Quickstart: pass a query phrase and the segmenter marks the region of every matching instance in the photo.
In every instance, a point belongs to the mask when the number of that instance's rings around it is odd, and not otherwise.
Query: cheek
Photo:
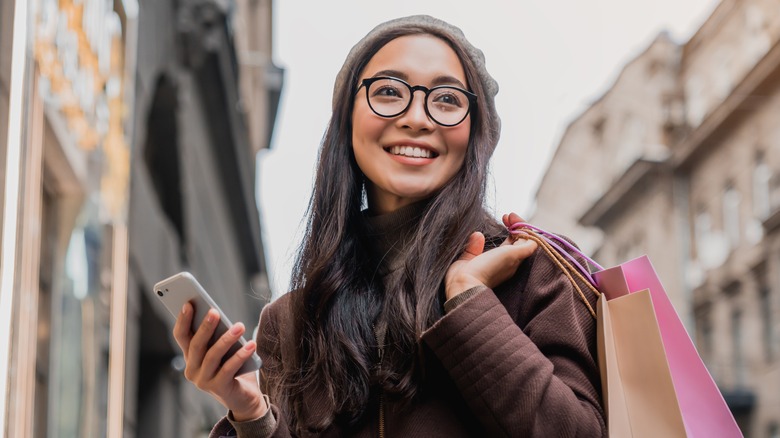
[[[458,158],[459,163],[462,164],[465,158],[467,152],[470,134],[470,121],[467,120],[448,131],[445,136],[450,152],[451,153]]]
[[[367,114],[356,105],[352,118],[352,148],[354,157],[357,164],[361,171],[367,176],[373,175],[378,162],[377,158],[377,154],[384,152],[379,145],[379,139],[385,127],[383,120],[379,120],[371,114]]]
[[[385,125],[381,119],[380,120],[372,114],[369,114],[357,104],[352,117],[352,134],[353,148],[363,147],[368,146],[367,143],[372,143],[377,142]]]

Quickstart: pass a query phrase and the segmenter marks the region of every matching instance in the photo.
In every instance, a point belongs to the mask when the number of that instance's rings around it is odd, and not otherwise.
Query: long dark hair
[[[351,114],[359,76],[371,57],[384,45],[397,37],[413,34],[431,34],[447,42],[459,56],[472,92],[484,97],[484,91],[474,66],[460,45],[446,36],[411,24],[391,32],[363,52],[348,78],[349,90],[336,96],[333,113],[322,143],[314,188],[308,211],[308,226],[294,267],[290,307],[294,338],[298,342],[292,360],[287,359],[276,382],[271,382],[271,397],[285,409],[294,428],[304,428],[298,421],[307,414],[305,399],[316,394],[318,410],[325,406],[328,414],[320,418],[307,418],[308,428],[323,429],[339,417],[349,424],[359,420],[369,401],[372,384],[379,384],[387,395],[410,403],[417,396],[423,378],[419,336],[443,315],[443,277],[451,264],[461,254],[471,232],[479,229],[491,240],[501,239],[505,231],[484,209],[488,162],[498,135],[488,130],[490,113],[479,102],[471,115],[471,129],[467,154],[463,165],[453,178],[427,202],[408,251],[403,272],[396,285],[392,285],[393,294],[383,294],[384,287],[374,279],[363,216],[363,177],[351,149]],[[377,345],[372,325],[382,308],[392,346],[385,351],[381,375],[373,375],[377,358]]]

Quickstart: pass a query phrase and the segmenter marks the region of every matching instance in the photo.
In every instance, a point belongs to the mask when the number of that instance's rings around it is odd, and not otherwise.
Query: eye
[[[444,104],[452,105],[461,106],[460,103],[459,99],[453,94],[442,94],[436,98],[436,102]]]
[[[447,88],[443,88],[441,89],[437,89],[431,94],[430,99],[431,103],[442,110],[463,108],[467,99],[463,93],[457,89]]]
[[[401,91],[396,87],[389,85],[377,85],[372,93],[372,96],[383,97],[396,97],[401,98]]]
[[[390,102],[395,101],[403,101],[409,98],[409,91],[405,84],[397,80],[389,78],[382,78],[382,79],[375,81],[371,86],[369,91],[372,101]]]

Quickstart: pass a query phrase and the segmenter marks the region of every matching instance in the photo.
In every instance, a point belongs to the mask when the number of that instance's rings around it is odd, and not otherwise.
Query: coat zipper
[[[379,438],[385,438],[384,413],[384,394],[383,390],[380,385],[379,415]],[[374,332],[378,347],[378,355],[379,357],[378,366],[381,367],[383,357],[384,349],[384,335],[382,341],[379,340],[379,337],[375,326],[373,326]]]
[[[379,421],[379,438],[384,438],[384,394],[382,391],[380,394]]]

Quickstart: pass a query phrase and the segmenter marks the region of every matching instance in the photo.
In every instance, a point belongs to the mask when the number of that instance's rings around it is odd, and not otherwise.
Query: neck
[[[427,205],[427,200],[406,205],[386,214],[377,214],[373,211],[368,212],[366,223],[368,230],[368,236],[372,251],[379,262],[380,268],[386,273],[394,270],[403,265],[406,252],[412,242],[419,223]]]
[[[368,196],[368,204],[370,215],[382,215],[394,212],[400,209],[427,199],[423,197],[402,197],[378,190],[369,185]]]

